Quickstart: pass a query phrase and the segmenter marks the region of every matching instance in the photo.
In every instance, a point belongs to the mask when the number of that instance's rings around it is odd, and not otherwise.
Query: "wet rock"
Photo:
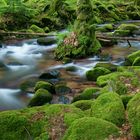
[[[0,48],[2,48],[3,47],[1,43],[0,44]]]
[[[103,67],[95,67],[97,68],[93,68],[93,69],[86,72],[86,78],[90,81],[96,81],[96,80],[99,76],[104,75],[111,73],[111,71]]]
[[[56,79],[60,77],[60,72],[57,70],[52,70],[48,71],[44,73],[43,73],[38,77],[41,79]]]
[[[72,62],[72,59],[68,58],[64,57],[66,58],[63,58],[62,62],[64,63],[62,64],[67,64]]]
[[[69,104],[70,103],[70,99],[67,97],[62,95],[62,96],[59,97],[58,102],[64,104]]]
[[[52,94],[47,91],[48,90],[42,89],[40,89],[36,91],[34,96],[33,97],[30,101],[28,105],[30,107],[36,106],[40,106],[50,102],[51,101],[53,97]]]
[[[57,41],[55,37],[41,37],[43,38],[39,38],[37,39],[37,43],[40,45],[51,45],[56,43]]]
[[[55,90],[56,94],[63,95],[64,94],[68,94],[72,92],[71,88],[68,87],[64,85],[59,84],[61,85],[57,85],[55,86]]]

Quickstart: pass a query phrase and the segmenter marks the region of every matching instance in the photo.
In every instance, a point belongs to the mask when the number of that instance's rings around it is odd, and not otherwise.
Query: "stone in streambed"
[[[50,92],[44,89],[40,89],[36,91],[34,96],[33,97],[30,101],[28,105],[29,107],[36,106],[40,106],[50,102],[51,101],[53,97],[51,93],[48,93]]]
[[[41,37],[43,38],[38,38],[37,41],[38,44],[41,45],[51,45],[56,43],[56,41],[57,43],[56,38],[52,37]]]

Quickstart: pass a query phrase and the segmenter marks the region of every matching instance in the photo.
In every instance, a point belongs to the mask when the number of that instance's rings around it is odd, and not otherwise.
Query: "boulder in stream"
[[[41,37],[43,38],[39,38],[37,39],[37,43],[40,45],[51,45],[56,43],[57,41],[55,37]]]
[[[36,106],[40,106],[45,104],[51,102],[51,101],[53,97],[51,93],[48,93],[50,92],[44,89],[38,89],[35,93],[35,94],[31,100],[30,101],[28,105],[30,107]]]

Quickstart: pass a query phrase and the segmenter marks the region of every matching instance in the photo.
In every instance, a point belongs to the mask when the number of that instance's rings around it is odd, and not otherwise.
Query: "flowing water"
[[[58,69],[61,70],[61,73],[68,84],[72,89],[75,89],[87,87],[89,85],[91,86],[95,84],[92,82],[87,82],[85,78],[85,72],[93,67],[99,62],[104,62],[102,63],[110,62],[117,65],[122,65],[124,61],[125,56],[132,52],[140,49],[140,42],[135,42],[137,41],[130,42],[132,46],[129,49],[129,45],[124,41],[118,43],[118,44],[111,47],[104,48],[102,52],[102,56],[93,56],[89,58],[83,59],[75,60],[71,63],[67,64],[63,64],[59,62],[54,59],[53,50],[53,49],[58,45],[54,44],[47,46],[42,46],[37,44],[37,39],[33,39],[31,40],[17,41],[13,43],[3,44],[2,48],[0,48],[0,110],[4,110],[24,108],[27,104],[32,95],[31,93],[23,93],[19,88],[20,83],[24,79],[29,79],[37,77],[44,71],[50,69],[50,70],[54,69]],[[69,66],[74,66],[78,69],[74,72],[67,72],[66,73],[65,68]],[[1,64],[5,66],[1,67]]]

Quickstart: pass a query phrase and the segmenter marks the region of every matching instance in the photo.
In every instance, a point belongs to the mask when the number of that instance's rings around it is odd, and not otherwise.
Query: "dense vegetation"
[[[32,86],[34,89],[34,96],[30,101],[27,108],[15,111],[5,111],[0,113],[0,140],[52,140],[103,140],[110,139],[108,140],[126,139],[131,140],[140,138],[140,73],[140,50],[131,54],[126,57],[123,66],[119,66],[109,63],[97,63],[95,67],[86,72],[86,80],[96,82],[95,87],[88,87],[73,98],[71,104],[65,105],[51,104],[53,97],[61,92],[71,92],[71,89],[62,83],[58,85],[48,81],[51,79],[59,78],[60,74],[56,72],[43,74],[39,78],[44,80],[32,83],[21,83],[21,90],[25,91]],[[58,31],[67,28],[68,32],[62,35],[58,35],[58,46],[55,51],[55,57],[58,61],[63,59],[64,63],[70,62],[74,59],[86,57],[90,55],[99,54],[105,45],[104,41],[99,41],[96,37],[96,33],[109,32],[108,36],[128,36],[133,35],[139,30],[139,26],[134,24],[120,24],[120,26],[114,27],[115,23],[124,20],[135,20],[140,19],[140,0],[129,1],[123,0],[71,0],[0,0],[0,31],[15,31],[37,33],[47,33],[53,31]],[[42,38],[37,40],[39,44],[46,45],[56,42],[56,40],[48,40]],[[67,71],[74,71],[74,67],[69,67]],[[99,27],[95,25],[105,23],[108,23],[103,26]],[[116,40],[112,40],[111,44],[116,42]]]

